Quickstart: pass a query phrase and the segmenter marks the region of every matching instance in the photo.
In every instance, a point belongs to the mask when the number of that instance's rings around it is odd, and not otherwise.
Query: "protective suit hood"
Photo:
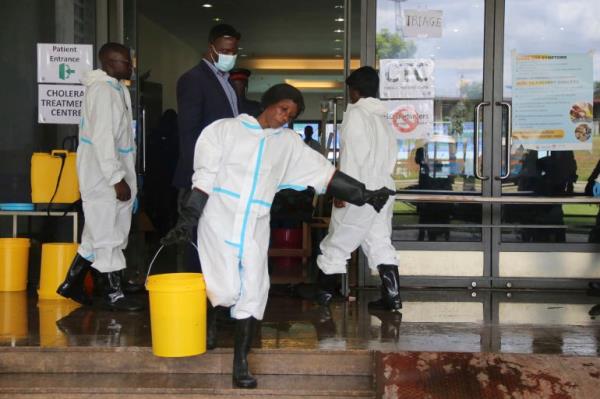
[[[381,100],[371,97],[361,98],[354,104],[348,104],[348,110],[355,108],[361,108],[367,111],[368,113],[373,114],[385,116],[388,111],[385,105]]]
[[[110,77],[106,72],[100,69],[96,69],[85,73],[81,79],[81,83],[87,87],[88,87],[97,82],[102,82],[111,81],[118,82],[115,78]]]
[[[274,134],[278,134],[282,132],[283,127],[277,128],[269,128],[263,129],[260,124],[256,118],[248,114],[242,113],[236,117],[244,126],[248,127],[256,132],[262,130],[262,135],[269,136]]]

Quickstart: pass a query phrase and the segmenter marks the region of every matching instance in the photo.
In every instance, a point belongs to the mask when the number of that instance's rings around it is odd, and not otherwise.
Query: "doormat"
[[[532,399],[536,398],[553,399],[580,399],[600,398],[600,359],[595,357],[573,357],[553,355],[479,353],[417,352],[380,353],[376,354],[376,381],[378,398],[393,399],[409,398],[414,399],[513,399]]]

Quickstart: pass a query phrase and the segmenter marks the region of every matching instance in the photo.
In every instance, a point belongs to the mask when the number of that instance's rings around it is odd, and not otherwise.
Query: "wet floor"
[[[516,292],[481,290],[406,290],[402,292],[404,305],[401,313],[369,312],[368,301],[377,298],[377,292],[365,290],[347,300],[340,298],[328,307],[321,307],[311,301],[292,296],[286,286],[275,286],[272,290],[264,320],[261,324],[254,346],[265,348],[348,349],[369,349],[387,352],[406,351],[524,353],[596,356],[600,355],[600,321],[589,315],[591,308],[600,302],[600,298],[588,296],[582,292]],[[78,346],[152,346],[149,311],[127,313],[106,311],[92,307],[82,307],[68,300],[38,300],[35,295],[24,292],[0,292],[0,346],[30,346],[53,347]],[[226,347],[232,346],[233,323],[225,313],[219,316],[219,346]]]

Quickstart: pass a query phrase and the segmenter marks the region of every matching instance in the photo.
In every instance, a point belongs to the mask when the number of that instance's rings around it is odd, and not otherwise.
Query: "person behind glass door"
[[[453,179],[451,176],[443,177],[432,177],[431,169],[426,155],[427,147],[419,147],[415,153],[415,161],[419,166],[418,189],[423,190],[442,190],[451,191]],[[417,203],[416,207],[419,219],[419,224],[449,224],[454,211],[454,204],[448,203],[422,203]],[[450,233],[449,228],[431,227],[419,227],[418,241],[437,241],[439,236],[446,241],[450,241]],[[435,159],[433,168],[436,168]]]
[[[148,153],[145,186],[145,209],[160,237],[173,227],[177,218],[177,190],[171,185],[177,161],[178,147],[178,137],[177,112],[172,109],[167,109],[160,118],[157,127],[150,132],[148,143]]]
[[[598,198],[600,197],[600,159],[588,179],[585,189],[585,195],[592,196]],[[589,234],[588,241],[590,243],[600,243],[600,209],[596,217],[595,225],[591,230]],[[600,281],[596,280],[589,282],[589,286],[588,295],[600,297]],[[596,316],[600,315],[600,305],[596,305],[588,312],[592,316]]]
[[[309,125],[304,128],[304,141],[309,147],[318,152],[322,154],[323,153],[322,148],[322,147],[318,141],[313,139],[312,136],[313,138],[314,131],[312,126]]]
[[[537,163],[540,174],[535,190],[537,195],[548,196],[559,196],[567,194],[573,194],[574,190],[574,184],[578,178],[576,173],[577,169],[577,165],[573,151],[551,151],[550,155],[540,158]],[[532,210],[536,217],[536,224],[547,224],[564,225],[564,216],[562,205],[558,204],[551,204],[549,205],[538,205],[532,206]],[[534,229],[534,242],[566,242],[566,229],[562,228],[555,229],[551,228],[547,229]]]

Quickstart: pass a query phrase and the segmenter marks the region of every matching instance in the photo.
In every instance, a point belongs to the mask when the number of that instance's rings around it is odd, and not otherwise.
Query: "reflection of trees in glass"
[[[600,81],[596,81],[595,83],[594,81],[594,98],[599,98],[600,96]]]
[[[462,98],[471,99],[476,99],[478,100],[482,98],[483,90],[483,86],[482,82],[468,82],[460,85],[460,94]]]
[[[416,46],[414,42],[405,40],[396,33],[392,33],[387,29],[382,29],[376,36],[376,42],[377,54],[380,59],[405,58],[412,58],[416,52]]]
[[[481,100],[483,92],[482,82],[471,82],[461,81],[459,89],[460,95],[456,102],[451,107],[447,115],[444,120],[450,122],[450,135],[456,137],[456,142],[451,144],[449,151],[450,160],[456,163],[456,143],[462,141],[463,153],[462,162],[464,174],[464,168],[467,158],[467,153],[465,150],[467,143],[473,137],[463,137],[464,127],[464,123],[468,121],[472,121],[474,116],[473,112],[476,102]]]

